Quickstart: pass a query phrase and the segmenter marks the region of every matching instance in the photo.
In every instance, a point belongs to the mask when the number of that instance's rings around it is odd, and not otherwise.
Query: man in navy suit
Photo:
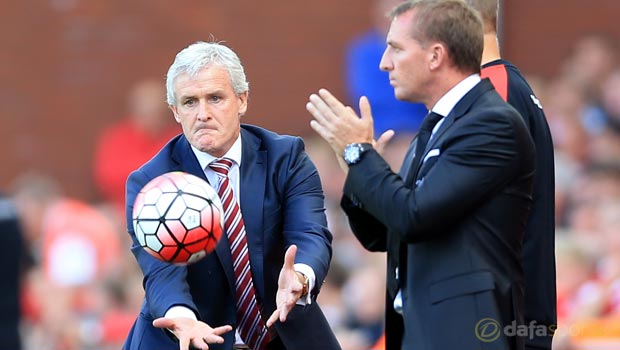
[[[124,345],[127,350],[187,349],[191,347],[203,349],[340,349],[339,345],[316,301],[330,262],[332,237],[326,226],[323,194],[317,171],[305,152],[302,140],[298,137],[282,136],[256,126],[240,125],[240,118],[246,113],[249,88],[241,62],[232,50],[222,44],[197,42],[178,53],[167,74],[167,100],[176,120],[182,126],[183,134],[175,137],[152,159],[130,175],[127,181],[127,226],[133,241],[132,250],[144,274],[145,299],[140,313]],[[251,327],[261,331],[260,343],[244,333],[243,328],[253,316],[237,307],[237,298],[245,300],[237,288],[237,262],[227,237],[223,237],[212,254],[190,266],[178,266],[156,260],[142,249],[136,239],[132,225],[132,208],[137,194],[146,183],[157,176],[170,171],[183,171],[204,178],[215,188],[229,185],[240,210],[249,260],[250,287],[244,290],[259,308]],[[224,177],[211,167],[216,162],[231,166]],[[228,234],[239,225],[227,223],[225,229]],[[222,180],[227,176],[227,185]]]
[[[519,113],[501,98],[487,79],[481,80],[479,73],[483,46],[482,23],[476,11],[460,0],[420,0],[406,2],[394,8],[386,48],[379,67],[388,72],[397,99],[424,103],[429,111],[398,175],[392,172],[380,153],[391,132],[374,141],[370,105],[367,99],[360,98],[361,119],[326,90],[311,95],[307,108],[314,117],[310,124],[333,148],[347,173],[342,204],[354,233],[360,242],[370,251],[388,251],[386,323],[386,350],[410,349],[431,350],[460,349],[523,349],[523,338],[515,331],[523,321],[523,270],[521,258],[523,236],[530,208],[535,161],[534,146],[526,126]]]

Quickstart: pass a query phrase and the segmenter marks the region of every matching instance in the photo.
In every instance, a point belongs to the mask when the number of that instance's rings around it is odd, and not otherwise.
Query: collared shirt
[[[434,126],[431,136],[431,140],[435,133],[440,127],[444,121],[446,116],[448,116],[458,102],[476,85],[481,81],[480,74],[472,74],[454,86],[438,100],[431,110],[436,113],[444,117]]]
[[[242,158],[242,150],[241,135],[239,135],[229,150],[225,154],[223,157],[219,158],[213,156],[208,153],[200,151],[192,145],[191,148],[195,155],[209,182],[214,189],[219,189],[219,177],[216,172],[209,167],[209,164],[218,159],[227,158],[233,161],[233,164],[230,169],[228,175],[231,182],[236,199],[239,204],[240,200],[240,180],[239,171]]]
[[[234,162],[229,171],[228,176],[232,184],[236,200],[240,204],[240,168],[242,160],[242,150],[241,133],[231,147],[223,157],[218,158],[199,150],[192,145],[191,148],[195,155],[209,182],[214,189],[219,189],[219,177],[216,172],[209,167],[209,164],[218,159],[227,158]],[[172,307],[166,312],[165,317],[170,318],[183,317],[197,320],[196,316],[192,310],[184,306],[177,305]],[[315,284],[316,277],[314,271],[309,265],[297,263],[294,266],[295,271],[301,272],[308,277],[308,290],[311,291]],[[305,299],[296,301],[298,305],[306,305],[312,302],[310,292]],[[237,330],[235,344],[244,344]],[[221,325],[210,325],[208,326],[216,327]]]
[[[447,117],[459,101],[481,81],[480,74],[472,74],[458,83],[438,100],[431,110],[432,111],[444,117],[434,127],[431,134],[431,139]],[[403,305],[402,300],[402,291],[400,288],[393,303],[394,310],[401,314],[402,314]],[[395,273],[398,278],[398,267],[396,267]]]

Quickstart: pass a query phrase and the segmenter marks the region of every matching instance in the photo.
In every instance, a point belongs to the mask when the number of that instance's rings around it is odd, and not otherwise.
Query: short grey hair
[[[179,75],[186,73],[191,77],[195,76],[204,68],[210,66],[220,66],[226,69],[229,75],[233,91],[238,95],[249,91],[249,87],[243,67],[239,58],[233,50],[222,44],[214,42],[204,42],[200,41],[190,45],[179,52],[176,56],[174,61],[168,70],[166,78],[167,102],[170,105],[176,105],[175,82]]]

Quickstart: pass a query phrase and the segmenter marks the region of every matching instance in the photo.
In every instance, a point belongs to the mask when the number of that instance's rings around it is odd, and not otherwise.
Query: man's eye
[[[218,102],[222,99],[218,96],[213,96],[210,98],[212,102]]]
[[[191,99],[187,100],[184,103],[185,106],[193,106],[195,104],[195,100]]]

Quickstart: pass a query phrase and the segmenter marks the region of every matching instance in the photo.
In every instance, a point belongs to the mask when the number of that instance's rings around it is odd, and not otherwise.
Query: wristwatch
[[[346,146],[343,153],[343,157],[347,165],[352,165],[358,163],[361,158],[362,154],[369,150],[373,148],[372,144],[368,143],[351,143]]]
[[[296,271],[298,278],[302,277],[301,278],[300,282],[302,283],[302,293],[300,297],[301,298],[306,297],[309,291],[309,278],[304,274],[298,271]]]

